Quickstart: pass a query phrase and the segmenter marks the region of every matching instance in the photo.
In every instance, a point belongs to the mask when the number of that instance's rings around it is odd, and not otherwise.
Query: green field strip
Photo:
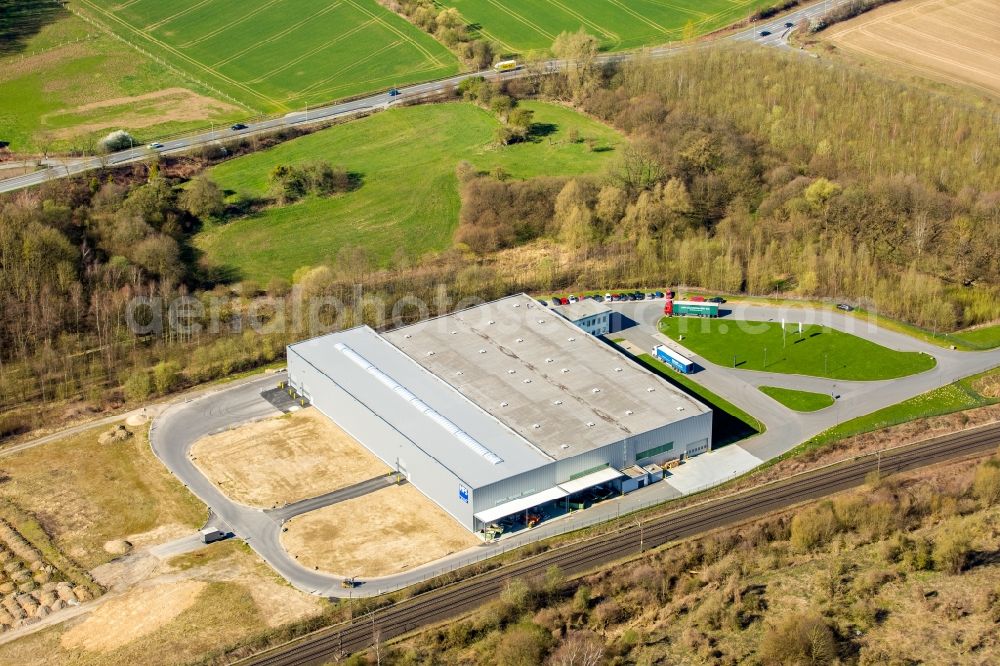
[[[496,0],[488,0],[489,3],[518,22],[526,26],[535,32],[553,41],[556,36],[552,33],[547,31],[540,26],[518,13],[506,7],[503,3]]]
[[[283,2],[283,0],[272,0],[244,14],[234,20],[229,21],[217,28],[207,33],[188,42],[179,45],[180,48],[190,48],[240,25],[274,6]]]
[[[648,18],[633,10],[623,3],[616,0],[609,0],[610,3],[644,23],[665,34],[673,32]]]
[[[317,89],[325,83],[331,80],[338,78],[343,74],[358,66],[363,64],[379,56],[384,52],[398,47],[405,43],[401,40],[387,44],[378,50],[376,50],[343,67],[332,75],[327,80],[319,82],[300,91],[297,97],[302,97]]]
[[[616,42],[621,42],[620,37],[615,33],[593,22],[583,15],[576,12],[558,0],[546,0],[548,3],[561,10],[568,15],[577,19],[585,26],[591,27],[600,34],[595,36],[603,35]]]
[[[334,3],[320,9],[316,12],[289,26],[263,39],[256,41],[244,48],[213,64],[212,67],[222,67],[254,51],[263,46],[272,44],[293,33],[300,28],[329,13],[342,6],[342,3]],[[209,48],[213,51],[218,51],[217,47],[213,46]],[[333,41],[339,41],[336,37]]]
[[[124,20],[110,12],[104,10],[90,0],[77,0],[77,1],[113,22],[121,26],[129,32],[153,44],[186,63],[210,74],[232,86],[279,108],[288,109],[284,105],[269,97],[260,93],[245,85],[226,76],[214,69],[182,53],[173,47],[150,35],[139,30]]]
[[[343,91],[348,90],[355,83],[344,83],[312,90],[310,94],[313,98],[324,99],[331,99],[343,95]],[[398,84],[401,79],[400,75],[396,73],[372,77],[366,77],[366,82],[370,84],[369,89],[386,88]],[[432,65],[428,64],[419,68],[408,70],[408,74],[434,73],[441,71]],[[301,100],[305,95],[298,94],[290,96],[289,101]]]
[[[349,38],[357,33],[365,30],[372,25],[375,21],[368,21],[358,25],[351,29],[326,42],[322,42],[314,48],[308,50],[296,57],[286,61],[257,77],[246,81],[250,84],[262,83],[310,58],[319,53],[333,47],[338,43]]]
[[[162,26],[174,21],[213,2],[213,0],[202,0],[170,16],[141,28],[142,31],[148,33],[156,30]],[[218,11],[217,7],[214,11]]]
[[[396,34],[402,39],[409,42],[429,60],[435,64],[440,66],[444,64],[436,56],[410,36],[406,34],[398,28],[371,11],[366,9],[352,0],[346,0],[360,11],[368,15]],[[396,16],[394,13],[389,15]]]

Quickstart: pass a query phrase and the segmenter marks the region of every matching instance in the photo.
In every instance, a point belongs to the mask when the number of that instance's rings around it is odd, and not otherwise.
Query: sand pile
[[[119,443],[127,440],[133,436],[133,433],[121,424],[115,425],[115,427],[99,436],[99,443],[104,444]]]

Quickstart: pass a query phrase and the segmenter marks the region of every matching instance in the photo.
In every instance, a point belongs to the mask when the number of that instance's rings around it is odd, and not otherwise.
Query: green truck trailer
[[[715,317],[719,317],[719,306],[717,303],[696,301],[667,301],[663,312],[668,316],[680,316],[685,315],[690,316]]]

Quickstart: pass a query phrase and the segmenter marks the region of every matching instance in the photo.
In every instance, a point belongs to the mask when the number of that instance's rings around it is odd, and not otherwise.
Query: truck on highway
[[[681,315],[708,317],[719,317],[719,304],[709,302],[679,301],[667,300],[664,310],[665,316],[683,316]]]
[[[694,363],[682,355],[662,345],[657,345],[652,351],[655,358],[668,365],[675,370],[683,374],[691,374],[694,370]]]
[[[494,70],[499,73],[513,71],[519,68],[519,66],[516,60],[506,60],[497,62],[494,66]]]

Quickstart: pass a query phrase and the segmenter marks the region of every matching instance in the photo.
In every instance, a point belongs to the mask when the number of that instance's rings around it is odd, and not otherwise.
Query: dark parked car
[[[388,96],[390,97],[394,97],[399,96],[402,94],[399,90],[395,88],[391,88],[388,92]]]
[[[765,30],[760,32],[760,36],[762,37],[766,37],[772,34],[770,33],[772,32]]]
[[[709,302],[720,304],[724,303],[727,301],[723,297],[717,296],[708,299]]]
[[[656,291],[654,295],[656,299],[662,298],[664,297],[664,293],[660,291]]]
[[[237,131],[244,130],[248,128],[248,126],[242,123],[237,123],[231,126],[231,131]]]
[[[791,28],[795,25],[791,22],[785,22],[784,27],[787,28]]]
[[[853,306],[847,304],[841,303],[836,305],[837,309],[849,312],[854,310]]]
[[[542,299],[538,299],[538,303],[542,305],[543,306],[547,306],[548,304],[546,300]]]

